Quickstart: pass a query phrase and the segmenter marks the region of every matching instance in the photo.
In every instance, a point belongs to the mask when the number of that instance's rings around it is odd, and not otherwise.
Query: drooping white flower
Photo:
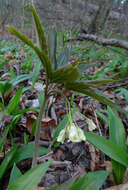
[[[68,126],[68,136],[70,141],[73,142],[78,142],[85,141],[86,140],[83,130],[78,127],[77,124],[72,123],[72,124]]]
[[[92,131],[96,129],[97,128],[95,124],[91,119],[87,118],[86,121],[88,125],[89,131]]]
[[[86,139],[85,135],[84,134],[83,130],[78,127],[77,124],[71,123],[61,131],[57,139],[57,141],[63,143],[66,138],[70,139],[69,140],[69,141],[74,142],[78,142],[85,141]]]
[[[58,136],[57,141],[58,142],[64,143],[64,141],[66,137],[66,127],[62,130],[61,130]]]

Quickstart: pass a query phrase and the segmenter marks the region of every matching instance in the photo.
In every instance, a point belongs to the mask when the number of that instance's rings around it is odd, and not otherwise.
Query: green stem
[[[48,98],[47,93],[47,88],[46,88],[43,102],[42,103],[39,114],[37,122],[36,131],[35,138],[34,147],[34,151],[32,163],[32,168],[36,166],[37,164],[38,151],[40,136],[40,128],[42,120],[42,116],[43,116],[45,110],[45,106]]]

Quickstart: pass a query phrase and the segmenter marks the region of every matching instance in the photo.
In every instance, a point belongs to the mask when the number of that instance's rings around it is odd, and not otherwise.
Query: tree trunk
[[[113,0],[105,0],[103,1],[104,0],[100,1],[99,9],[98,10],[96,14],[96,15],[92,21],[92,22],[89,27],[89,33],[98,33],[103,30],[104,26],[106,22],[110,12],[113,5]]]

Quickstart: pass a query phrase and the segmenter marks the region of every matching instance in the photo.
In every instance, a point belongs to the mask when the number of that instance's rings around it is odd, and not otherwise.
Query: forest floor
[[[74,143],[66,141],[62,144],[56,147],[52,146],[52,141],[55,130],[66,114],[65,102],[63,98],[59,95],[55,97],[51,97],[48,103],[47,108],[42,120],[40,145],[51,150],[49,153],[39,158],[39,163],[44,162],[52,158],[54,160],[52,165],[49,168],[47,172],[39,184],[40,190],[62,183],[66,181],[75,175],[82,176],[86,173],[93,171],[104,170],[108,170],[112,171],[112,168],[110,158],[106,156],[93,146],[87,142]],[[120,82],[103,85],[99,86],[98,89],[103,91],[106,96],[110,98],[113,102],[118,101],[122,107],[127,111],[128,109],[127,103],[128,99],[128,92],[124,93],[119,89],[124,88],[127,92],[127,86],[128,80],[126,75],[125,77],[125,72],[121,66],[122,51],[118,48],[119,53],[114,50],[103,48],[91,42],[85,42],[73,42],[70,57],[70,63],[74,60],[80,59],[88,61],[89,68],[81,68],[82,78],[88,80],[108,78],[120,79]],[[15,75],[27,74],[32,72],[34,64],[38,62],[34,53],[23,44],[15,41],[11,41],[1,40],[0,47],[0,64],[5,66],[0,66],[0,80],[9,81],[16,76]],[[79,113],[81,113],[93,121],[97,127],[93,132],[94,132],[106,138],[109,138],[109,129],[108,125],[101,116],[103,116],[103,110],[107,110],[106,106],[87,96],[69,91],[64,91],[65,95],[71,104],[72,108],[76,108],[80,111],[74,113],[74,119],[81,129],[88,131],[88,126],[84,118]],[[5,154],[12,147],[12,140],[21,147],[25,143],[34,144],[34,136],[32,136],[32,129],[38,115],[38,111],[30,111],[23,114],[20,120],[16,125],[14,134],[8,134],[4,148],[4,153],[0,153],[0,163],[4,158]],[[33,88],[24,91],[21,98],[19,106],[21,110],[29,107],[30,108],[39,109],[39,103],[38,98],[45,86],[45,74],[43,69],[41,68],[39,76],[37,78]],[[32,79],[30,78],[16,85],[5,98],[5,105],[8,105],[10,100],[20,87],[26,88],[32,85]],[[32,159],[26,159],[18,163],[18,167],[23,173],[31,168]],[[7,170],[0,185],[0,190],[6,190],[10,174],[10,170]],[[6,127],[12,119],[12,117],[4,117],[0,125],[0,133],[1,137]],[[101,189],[104,189],[115,184],[111,172]],[[125,127],[126,133],[128,133],[128,117],[120,112],[120,117]],[[63,85],[59,85],[60,90],[63,90]],[[125,182],[127,179],[127,174],[124,180]]]

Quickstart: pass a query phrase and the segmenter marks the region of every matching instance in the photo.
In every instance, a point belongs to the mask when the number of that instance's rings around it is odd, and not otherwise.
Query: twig
[[[110,39],[99,37],[95,35],[91,34],[81,34],[76,38],[69,38],[68,41],[74,41],[78,40],[80,41],[87,40],[94,41],[94,42],[104,46],[113,46],[122,48],[128,50],[128,42],[127,42],[123,40],[119,40],[111,38]]]

